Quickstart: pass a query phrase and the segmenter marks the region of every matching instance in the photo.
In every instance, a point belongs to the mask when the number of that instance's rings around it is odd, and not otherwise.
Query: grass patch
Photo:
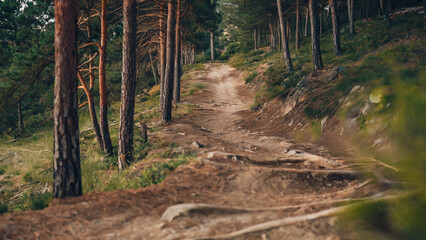
[[[248,76],[244,78],[244,80],[246,84],[251,82],[252,80],[258,76],[258,73],[254,71],[253,72],[248,75]]]

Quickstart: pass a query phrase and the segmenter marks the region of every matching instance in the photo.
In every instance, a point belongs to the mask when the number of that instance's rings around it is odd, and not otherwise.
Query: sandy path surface
[[[198,162],[180,166],[161,184],[141,189],[89,194],[82,197],[57,201],[44,210],[14,214],[4,214],[0,216],[0,239],[75,239],[293,239],[340,239],[334,217],[315,217],[311,220],[303,220],[277,226],[262,230],[244,232],[244,230],[256,225],[278,220],[317,213],[337,206],[335,202],[344,199],[371,195],[371,191],[359,174],[351,170],[342,158],[334,158],[325,148],[306,143],[295,143],[284,138],[268,136],[242,128],[239,123],[253,102],[254,94],[245,85],[239,72],[226,64],[207,64],[205,70],[194,73],[192,79],[183,82],[187,87],[195,83],[207,86],[182,100],[199,105],[193,112],[152,135],[150,139],[177,143],[181,149],[197,151]],[[233,237],[224,235],[238,231],[242,233]],[[197,141],[202,147],[193,147],[193,141]]]

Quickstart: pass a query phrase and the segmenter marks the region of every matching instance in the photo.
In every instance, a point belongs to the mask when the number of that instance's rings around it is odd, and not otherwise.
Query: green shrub
[[[257,78],[258,73],[254,71],[251,73],[244,79],[246,84],[251,82],[256,76]]]
[[[16,201],[9,205],[9,210],[14,211],[22,211],[35,210],[39,210],[44,208],[48,206],[48,205],[52,200],[54,195],[50,192],[43,192],[45,193],[37,192],[31,192],[29,193],[25,193],[19,198]]]
[[[0,214],[3,213],[4,213],[8,212],[9,208],[8,208],[7,204],[0,200]]]

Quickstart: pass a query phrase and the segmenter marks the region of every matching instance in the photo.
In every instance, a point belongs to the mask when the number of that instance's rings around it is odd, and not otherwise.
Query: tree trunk
[[[260,32],[259,28],[258,30],[257,28],[257,41],[258,47],[257,48],[259,49],[261,45]]]
[[[17,108],[18,122],[18,126],[22,131],[23,125],[23,119],[21,105],[21,100],[19,100],[17,106],[18,110]]]
[[[148,136],[147,125],[145,123],[141,122],[141,132],[142,138],[144,143],[147,143],[148,141]]]
[[[309,15],[309,9],[307,6],[306,10],[306,14],[305,27],[304,36],[307,37],[308,35],[308,31]]]
[[[271,37],[270,44],[271,51],[275,51],[275,39],[274,32],[273,28],[272,23],[269,23],[269,27],[270,27],[271,34],[270,39]]]
[[[322,69],[323,67],[320,45],[319,30],[319,26],[317,12],[316,7],[316,0],[309,0],[309,9],[311,28],[312,49],[312,53],[314,70]]]
[[[180,25],[181,11],[180,7],[181,3],[181,0],[177,0],[176,13],[176,23],[175,44],[175,52],[174,73],[174,82],[173,80],[174,85],[173,89],[174,93],[173,95],[175,104],[180,102],[180,90],[181,73],[182,73],[180,61],[181,57],[181,40]]]
[[[166,58],[166,39],[165,28],[164,19],[161,17],[159,21],[160,23],[160,81],[161,83],[164,79],[165,73],[164,75],[165,70]]]
[[[334,49],[336,56],[342,56],[343,53],[341,49],[340,40],[340,30],[338,21],[338,17],[336,9],[336,0],[329,0],[329,5],[331,12],[332,17],[333,33],[333,39]]]
[[[82,194],[80,159],[78,117],[77,110],[78,106],[77,85],[77,28],[78,0],[55,0],[55,82],[55,86],[54,91],[55,95],[54,106],[54,137],[53,170],[53,194],[55,198],[60,198],[68,196],[78,196]]]
[[[281,43],[282,45],[281,36],[281,32],[280,21],[278,18],[277,23],[277,32],[278,40],[277,38],[278,42],[278,51],[280,52],[282,48]]]
[[[319,33],[321,36],[322,32],[322,26],[323,22],[322,17],[322,9],[319,14]]]
[[[254,33],[253,37],[254,35],[254,50],[257,50],[257,38],[256,29],[254,29],[253,33]]]
[[[295,48],[297,51],[300,47],[300,30],[301,26],[300,19],[300,0],[297,0],[296,5],[296,22],[295,39]]]
[[[105,149],[104,148],[103,145],[102,136],[98,122],[96,112],[92,90],[88,87],[83,78],[83,77],[78,69],[77,71],[77,75],[80,82],[87,97],[88,101],[89,112],[93,128],[95,131],[97,142],[101,150]]]
[[[290,41],[292,38],[292,37],[290,25],[288,20],[286,21],[287,29],[287,35]]]
[[[194,64],[195,62],[195,46],[192,46],[191,57],[191,64]]]
[[[120,113],[119,134],[118,157],[118,162],[119,172],[127,166],[133,161],[133,140],[134,118],[135,95],[136,81],[136,21],[137,5],[136,0],[123,0],[123,25],[122,70],[121,102]]]
[[[171,121],[172,104],[173,90],[174,69],[174,65],[175,57],[174,59],[175,37],[175,32],[176,26],[175,21],[176,19],[175,14],[175,10],[176,4],[175,0],[169,0],[168,3],[167,31],[166,58],[165,73],[165,77],[163,83],[161,83],[161,90],[163,97],[161,104],[162,106],[162,121],[167,122]]]
[[[155,83],[156,84],[158,84],[158,80],[157,71],[155,68],[155,66],[152,56],[152,54],[149,50],[149,56],[150,60],[151,68],[153,75]]]
[[[112,149],[112,145],[110,136],[109,132],[108,119],[108,105],[107,96],[105,67],[106,59],[107,25],[107,19],[106,0],[102,0],[101,21],[101,41],[99,55],[99,90],[100,100],[99,104],[100,110],[100,124],[102,139],[103,141],[104,153],[109,156],[113,155]]]
[[[288,46],[287,37],[285,31],[283,14],[282,11],[281,0],[277,0],[278,13],[279,17],[281,33],[281,38],[283,49],[284,54],[284,58],[287,68],[288,71],[290,72],[294,71],[292,64],[291,57],[290,59],[290,54]]]
[[[380,4],[380,8],[384,16],[385,21],[388,21],[386,22],[391,23],[391,21],[389,15],[387,11],[387,9],[384,5],[383,0],[379,0]]]
[[[210,32],[210,40],[211,56],[211,60],[214,60],[215,59],[214,48],[215,48],[214,45],[214,33],[212,32]]]
[[[348,10],[349,26],[350,31],[350,35],[355,35],[355,31],[353,15],[354,10],[353,7],[353,0],[347,0]]]

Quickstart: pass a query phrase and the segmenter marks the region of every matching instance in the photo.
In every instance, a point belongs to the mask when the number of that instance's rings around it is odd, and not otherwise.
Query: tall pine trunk
[[[297,0],[296,5],[296,22],[295,39],[295,48],[297,51],[300,47],[300,31],[301,27],[300,14],[300,0]]]
[[[99,90],[100,100],[99,105],[100,109],[100,126],[103,143],[104,151],[105,155],[111,156],[113,153],[112,149],[112,145],[110,136],[108,122],[108,108],[106,80],[105,66],[106,62],[106,55],[107,33],[107,19],[106,0],[102,0],[101,8],[101,41],[99,55]]]
[[[181,0],[177,0],[176,15],[176,23],[175,44],[175,52],[174,73],[174,82],[173,80],[174,85],[173,90],[174,94],[173,95],[175,104],[180,102],[180,84],[182,71],[181,68],[181,36],[180,25],[181,11],[180,6],[181,4]]]
[[[323,67],[320,45],[319,30],[319,22],[317,14],[317,9],[316,11],[317,5],[316,0],[309,0],[309,9],[311,28],[312,49],[312,53],[314,70],[322,69]]]
[[[101,132],[96,113],[94,99],[92,91],[87,85],[84,80],[82,75],[78,69],[77,74],[78,78],[84,90],[87,97],[88,101],[89,112],[93,128],[95,131],[96,139],[99,146],[102,151],[104,149],[103,144]]]
[[[269,23],[270,31],[271,32],[270,35],[270,47],[271,51],[275,51],[275,37],[273,28],[272,23]]]
[[[152,71],[155,83],[156,84],[158,84],[158,80],[157,71],[155,67],[154,60],[153,60],[151,51],[149,51],[149,56],[151,68],[151,72]]]
[[[18,123],[18,127],[22,130],[23,126],[23,118],[22,113],[21,100],[19,100],[17,106]]]
[[[80,159],[78,118],[77,107],[78,109],[77,82],[77,28],[78,0],[55,0],[55,80],[54,95],[54,140],[53,163],[53,194],[55,198],[60,198],[68,196],[78,196],[82,194]]]
[[[256,29],[253,30],[254,44],[254,50],[257,50],[257,38]]]
[[[349,25],[350,35],[355,35],[354,19],[353,17],[354,13],[353,4],[354,6],[353,1],[354,0],[347,0],[348,11]]]
[[[118,158],[118,165],[120,172],[133,161],[133,139],[134,117],[135,96],[136,80],[136,15],[137,11],[136,4],[136,0],[123,0],[123,25],[122,70],[121,99],[119,133]]]
[[[211,60],[214,60],[215,59],[214,48],[215,48],[214,45],[214,34],[212,30],[210,33],[210,44],[211,56]]]
[[[290,72],[294,71],[292,63],[288,46],[287,38],[285,30],[284,22],[284,18],[282,10],[281,1],[282,0],[277,0],[278,13],[279,17],[280,26],[281,34],[281,38],[284,55],[284,59],[287,67],[287,70]]]
[[[160,81],[161,83],[164,79],[165,73],[164,75],[165,70],[166,58],[166,40],[165,26],[163,17],[161,17],[159,21],[160,33]]]
[[[162,112],[162,121],[167,122],[171,121],[172,113],[172,101],[173,93],[174,65],[175,31],[176,26],[175,23],[176,18],[175,15],[175,10],[176,4],[175,0],[168,0],[167,31],[166,57],[165,74],[164,80],[161,84],[161,90],[163,98],[161,102],[162,108],[161,106]]]
[[[336,0],[329,0],[329,5],[331,12],[332,17],[333,33],[333,39],[334,49],[336,56],[342,56],[343,53],[341,48],[340,41],[340,30],[338,21],[338,17],[336,9]]]
[[[305,27],[304,36],[307,37],[308,35],[308,31],[309,15],[309,9],[307,6],[306,10]]]

